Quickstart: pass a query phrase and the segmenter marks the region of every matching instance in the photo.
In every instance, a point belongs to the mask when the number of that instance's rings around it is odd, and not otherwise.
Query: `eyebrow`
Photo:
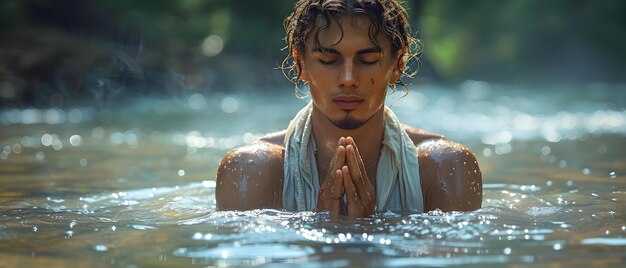
[[[330,53],[332,54],[341,55],[341,53],[335,49],[331,48],[320,47],[316,47],[312,49],[313,52]],[[358,55],[370,53],[379,53],[383,51],[379,48],[373,47],[369,48],[367,48],[359,50],[355,53]]]

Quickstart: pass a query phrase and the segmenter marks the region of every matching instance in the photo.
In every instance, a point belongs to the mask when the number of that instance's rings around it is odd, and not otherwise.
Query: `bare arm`
[[[218,168],[216,182],[216,201],[218,210],[249,210],[261,208],[274,208],[278,209],[282,208],[283,170],[283,166],[282,147],[264,142],[258,142],[253,144],[245,146],[229,151],[221,162]]]
[[[430,140],[423,142],[418,145],[419,152],[420,174],[424,197],[425,211],[430,211],[438,208],[444,211],[468,211],[480,208],[482,203],[482,176],[475,155],[465,146],[446,139],[440,139],[436,140]]]

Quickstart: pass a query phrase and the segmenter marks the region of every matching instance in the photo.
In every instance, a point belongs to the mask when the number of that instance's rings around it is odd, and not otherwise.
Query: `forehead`
[[[361,45],[374,46],[377,44],[384,49],[391,44],[389,39],[382,30],[379,30],[377,35],[370,37],[370,33],[374,26],[372,21],[366,15],[341,15],[326,21],[322,16],[318,16],[315,23],[306,40],[306,47],[312,48],[318,45],[325,47],[330,47],[338,45],[341,43],[360,43]],[[316,43],[316,37],[319,44]]]

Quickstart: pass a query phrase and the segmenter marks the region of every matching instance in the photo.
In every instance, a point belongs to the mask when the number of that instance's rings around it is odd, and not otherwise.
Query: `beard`
[[[358,128],[365,124],[368,121],[359,120],[353,117],[350,113],[351,112],[347,112],[345,116],[345,117],[342,118],[337,120],[331,120],[332,123],[337,127],[344,130],[353,130]]]

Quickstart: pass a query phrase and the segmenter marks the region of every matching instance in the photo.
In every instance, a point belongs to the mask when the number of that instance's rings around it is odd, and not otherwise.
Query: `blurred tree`
[[[0,1],[0,102],[3,106],[29,104],[50,105],[51,96],[61,96],[68,100],[75,98],[102,98],[106,96],[160,94],[186,95],[191,90],[199,91],[271,88],[288,83],[275,68],[285,55],[283,21],[292,8],[293,1],[273,0],[260,1],[244,0],[181,0],[177,1],[123,0],[93,1],[67,0],[23,0],[19,1]],[[626,15],[626,1],[616,0],[523,0],[470,0],[462,1],[440,0],[409,0],[404,3],[425,45],[418,79],[433,77],[435,81],[461,81],[467,79],[478,79],[508,83],[561,82],[626,82],[623,74],[626,70]],[[213,45],[211,53],[203,53],[204,44]]]
[[[626,46],[626,37],[624,30],[626,19],[623,15],[626,10],[626,2],[617,0],[594,1],[586,0],[519,1],[511,0],[482,0],[454,1],[430,1],[425,4],[420,21],[426,49],[425,53],[436,67],[446,78],[454,80],[467,79],[483,79],[513,82],[546,81],[623,81],[622,73],[625,67],[626,51],[618,48]]]

